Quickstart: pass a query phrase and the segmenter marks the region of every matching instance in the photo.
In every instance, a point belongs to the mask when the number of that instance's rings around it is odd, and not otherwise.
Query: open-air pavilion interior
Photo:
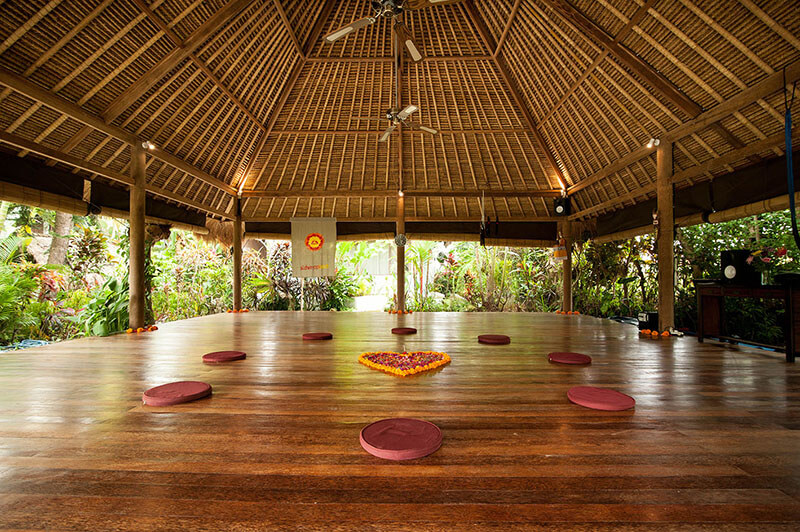
[[[799,131],[785,125],[786,100],[800,76],[800,8],[792,0],[382,0],[0,0],[0,199],[76,214],[102,214],[130,220],[130,328],[144,327],[145,240],[150,223],[205,233],[221,223],[233,233],[233,310],[241,310],[242,244],[249,239],[290,239],[293,218],[335,218],[338,240],[397,239],[397,309],[405,307],[404,243],[409,240],[478,241],[488,246],[564,247],[562,313],[430,313],[234,312],[164,324],[154,333],[80,339],[0,356],[0,528],[12,530],[758,530],[797,530],[800,525],[800,370],[792,362],[800,340],[800,289],[788,286],[786,355],[718,341],[676,336],[643,340],[635,327],[572,313],[570,248],[579,240],[611,241],[654,232],[657,238],[659,331],[674,327],[674,227],[727,220],[788,208],[787,159]],[[370,455],[359,436],[363,426],[385,418],[419,418],[441,429],[441,448],[422,458],[397,462]],[[451,362],[424,373],[396,377],[358,363],[361,352],[446,352]],[[143,404],[143,391],[174,381],[202,381],[214,387],[212,396],[166,407]],[[607,412],[573,404],[566,394],[574,386],[610,388],[635,398],[635,408]],[[548,362],[551,351],[590,354],[592,365],[572,366]],[[204,365],[202,354],[228,350],[247,352],[246,360]],[[508,345],[480,345],[479,334],[508,335]],[[329,330],[332,340],[306,341],[303,333]],[[416,336],[392,335],[392,327],[415,327]]]

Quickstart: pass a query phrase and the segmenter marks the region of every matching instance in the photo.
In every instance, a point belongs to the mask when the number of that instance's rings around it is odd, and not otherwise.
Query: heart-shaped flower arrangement
[[[434,369],[444,365],[451,361],[450,357],[445,353],[439,352],[425,351],[423,352],[407,352],[403,353],[391,352],[370,352],[362,353],[359,358],[359,362],[371,368],[376,369],[399,376],[404,376],[411,375]]]

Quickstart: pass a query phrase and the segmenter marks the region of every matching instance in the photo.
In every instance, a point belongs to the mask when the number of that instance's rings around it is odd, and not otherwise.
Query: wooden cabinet
[[[695,281],[698,307],[698,341],[702,342],[704,338],[713,337],[725,340],[745,340],[729,336],[725,326],[724,301],[725,297],[771,299],[780,299],[785,301],[787,312],[787,316],[785,334],[786,346],[766,346],[764,347],[785,348],[787,362],[794,362],[800,342],[800,285],[793,283],[785,285],[753,286],[755,287],[730,285],[719,282],[704,281]]]

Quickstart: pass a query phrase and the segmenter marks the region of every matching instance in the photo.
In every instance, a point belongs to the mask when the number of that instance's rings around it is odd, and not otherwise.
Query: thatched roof
[[[676,186],[685,187],[780,154],[783,107],[781,69],[790,66],[789,79],[797,79],[800,56],[800,11],[794,1],[638,0],[466,0],[407,10],[403,17],[426,58],[417,64],[405,59],[400,75],[400,103],[420,106],[412,121],[439,130],[435,135],[401,126],[386,143],[377,142],[386,123],[357,120],[353,117],[381,117],[393,104],[393,53],[389,20],[381,20],[332,44],[321,37],[372,12],[366,0],[0,0],[0,149],[112,186],[129,184],[130,143],[148,140],[157,145],[148,158],[148,195],[189,210],[221,218],[231,217],[233,197],[242,190],[245,221],[282,221],[294,216],[335,216],[342,220],[393,220],[397,189],[405,190],[408,220],[476,220],[480,214],[480,194],[486,194],[486,214],[508,220],[552,220],[552,201],[564,184],[572,199],[573,219],[593,217],[651,199],[655,192],[655,154],[644,146],[653,137],[674,140]]]

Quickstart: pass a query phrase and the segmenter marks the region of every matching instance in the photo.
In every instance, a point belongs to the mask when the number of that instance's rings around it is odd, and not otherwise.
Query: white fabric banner
[[[337,233],[336,228],[336,218],[291,218],[292,242],[292,267],[293,275],[298,278],[317,277],[333,277],[335,273],[335,257]]]

